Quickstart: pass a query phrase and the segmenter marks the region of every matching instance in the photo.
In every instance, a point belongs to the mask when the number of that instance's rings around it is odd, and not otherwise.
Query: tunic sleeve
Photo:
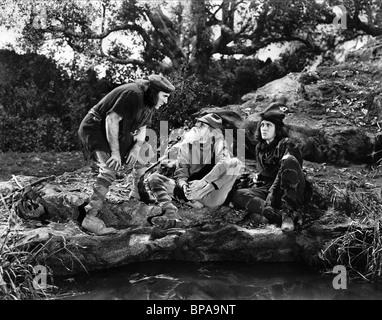
[[[121,116],[122,118],[129,117],[133,117],[140,105],[139,97],[137,93],[131,90],[129,90],[120,94],[120,95],[116,100],[114,104],[109,110],[107,114],[114,112]]]

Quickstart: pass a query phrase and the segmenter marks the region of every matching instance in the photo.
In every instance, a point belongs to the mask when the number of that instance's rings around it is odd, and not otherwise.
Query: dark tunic
[[[109,113],[114,112],[123,118],[119,124],[119,141],[121,158],[124,159],[128,154],[133,144],[133,133],[142,126],[150,126],[154,109],[146,105],[144,100],[145,84],[143,81],[142,83],[131,83],[122,85],[116,88],[109,93],[94,106],[85,117],[82,122],[79,129],[79,134],[86,152],[93,156],[95,151],[103,151],[110,154],[111,152],[109,144],[107,140],[105,120]]]
[[[273,140],[269,145],[265,142],[261,142],[256,145],[256,153],[257,169],[259,172],[258,180],[261,181],[273,183],[279,171],[282,157],[288,153],[289,153],[295,157],[299,163],[301,167],[303,162],[302,155],[300,150],[293,141],[289,138],[284,138],[280,140]]]
[[[289,138],[283,138],[280,140],[275,140],[268,144],[264,142],[257,143],[256,152],[257,168],[259,172],[257,182],[255,187],[235,190],[232,195],[232,201],[236,207],[260,214],[262,214],[262,207],[267,201],[275,208],[281,208],[284,202],[289,209],[296,209],[304,202],[305,178],[302,169],[303,158],[300,150],[294,142]],[[282,160],[283,157],[288,153],[293,156]],[[260,198],[262,201],[255,200]]]

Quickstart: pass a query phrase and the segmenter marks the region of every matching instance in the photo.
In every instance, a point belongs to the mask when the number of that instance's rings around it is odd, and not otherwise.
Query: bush
[[[178,128],[183,126],[185,120],[188,120],[192,114],[211,104],[213,97],[211,93],[211,88],[205,83],[200,80],[194,75],[186,77],[181,73],[175,73],[167,77],[174,86],[177,89],[172,93],[168,104],[160,109],[159,112],[155,112],[153,118],[152,128],[159,133],[159,129],[160,121],[169,121],[169,128]]]
[[[36,120],[28,119],[22,119],[17,116],[0,116],[0,150],[4,152],[8,151],[29,152],[36,151],[41,152],[53,150],[56,151],[69,151],[78,149],[76,132],[64,130],[62,122],[59,118],[45,116],[41,117]]]

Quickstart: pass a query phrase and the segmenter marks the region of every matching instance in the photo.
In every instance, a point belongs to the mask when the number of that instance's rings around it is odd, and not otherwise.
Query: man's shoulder
[[[299,145],[299,141],[297,139],[290,137],[284,137],[286,138],[282,138],[279,143],[281,145],[288,145],[297,146]]]
[[[143,93],[140,87],[137,83],[133,82],[129,83],[122,84],[113,89],[114,92],[119,92],[128,93],[128,92],[132,93],[141,94]]]

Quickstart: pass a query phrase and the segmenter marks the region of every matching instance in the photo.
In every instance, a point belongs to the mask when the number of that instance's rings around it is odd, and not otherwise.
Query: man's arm
[[[107,115],[105,122],[106,128],[106,135],[111,151],[111,157],[107,160],[106,165],[117,170],[121,167],[121,161],[120,148],[118,139],[119,133],[119,123],[121,120],[123,118],[114,112],[112,112]]]
[[[222,139],[217,142],[213,147],[215,148],[215,159],[216,163],[212,170],[205,176],[200,180],[202,180],[206,182],[201,184],[203,184],[215,182],[217,180],[230,168],[231,163],[225,160],[227,160],[231,158],[226,144],[226,141]],[[220,189],[221,185],[215,185]]]
[[[145,141],[146,135],[146,124],[138,129],[138,133],[135,137],[135,141],[136,141],[133,147],[130,151],[126,161],[126,163],[131,164],[135,164],[138,159],[140,150],[142,146]]]
[[[188,187],[188,181],[190,174],[189,169],[190,171],[190,159],[189,148],[188,144],[182,144],[184,145],[180,145],[180,147],[178,151],[177,160],[177,165],[176,169],[174,173],[174,179],[175,179],[178,186],[185,192]]]
[[[145,142],[146,136],[146,130],[147,126],[145,125],[141,127],[138,130],[138,134],[135,136],[136,144],[139,144],[140,146]]]

